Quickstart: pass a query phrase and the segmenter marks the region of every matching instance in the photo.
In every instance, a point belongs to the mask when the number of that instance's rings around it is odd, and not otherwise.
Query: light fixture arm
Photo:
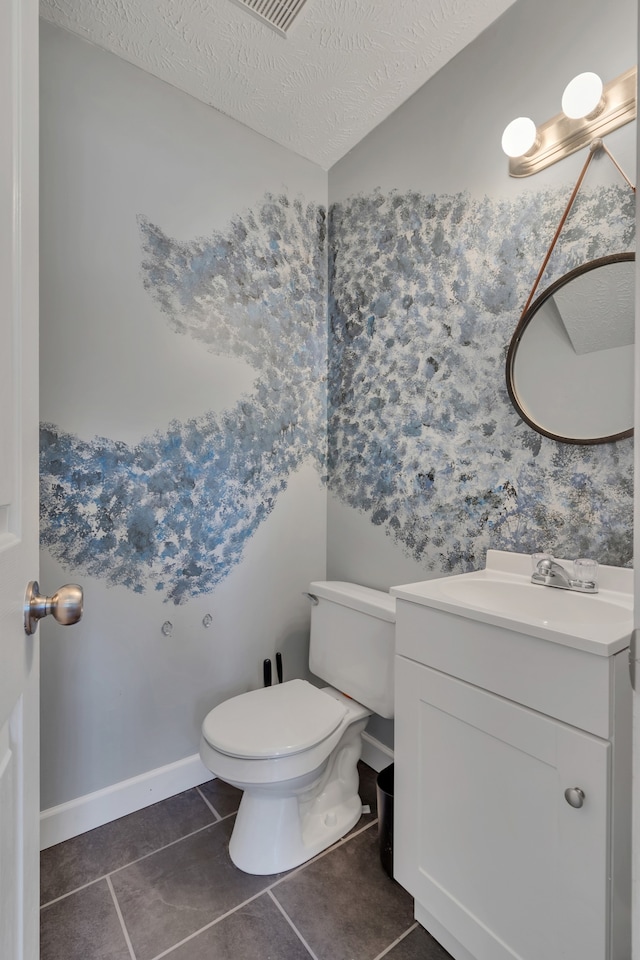
[[[591,163],[597,152],[601,149],[607,155],[633,192],[636,193],[636,188],[622,169],[601,139],[596,139],[590,144],[588,156],[580,172],[577,180],[543,261],[521,315],[521,319],[526,313],[533,300],[548,263],[576,199],[584,178]]]

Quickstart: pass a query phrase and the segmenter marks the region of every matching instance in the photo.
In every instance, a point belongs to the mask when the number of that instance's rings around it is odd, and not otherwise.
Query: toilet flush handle
[[[304,591],[303,590],[303,595],[309,598],[313,606],[320,604],[317,596],[311,593]]]

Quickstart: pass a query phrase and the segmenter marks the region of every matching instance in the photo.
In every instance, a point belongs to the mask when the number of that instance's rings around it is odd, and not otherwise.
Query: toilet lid
[[[217,706],[205,718],[202,729],[203,736],[214,749],[232,756],[255,759],[293,755],[319,743],[336,730],[347,711],[346,706],[333,697],[322,692],[306,681],[296,679],[277,685],[244,693]]]

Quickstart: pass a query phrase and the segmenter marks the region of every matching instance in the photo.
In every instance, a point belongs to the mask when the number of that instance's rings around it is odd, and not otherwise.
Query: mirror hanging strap
[[[596,153],[600,149],[604,151],[635,195],[636,189],[601,139],[597,139],[592,142],[589,148],[589,154],[579,175],[570,197],[536,278],[521,315],[521,320],[530,306],[559,237],[575,201],[587,171]]]

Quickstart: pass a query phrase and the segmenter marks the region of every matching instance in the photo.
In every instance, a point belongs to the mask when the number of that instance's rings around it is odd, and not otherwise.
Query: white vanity
[[[632,622],[632,570],[600,567],[600,593],[588,595],[531,584],[531,557],[489,550],[484,571],[396,587],[391,592],[397,597],[394,876],[415,898],[415,917],[458,960],[628,960],[630,953],[631,709],[628,651]]]

